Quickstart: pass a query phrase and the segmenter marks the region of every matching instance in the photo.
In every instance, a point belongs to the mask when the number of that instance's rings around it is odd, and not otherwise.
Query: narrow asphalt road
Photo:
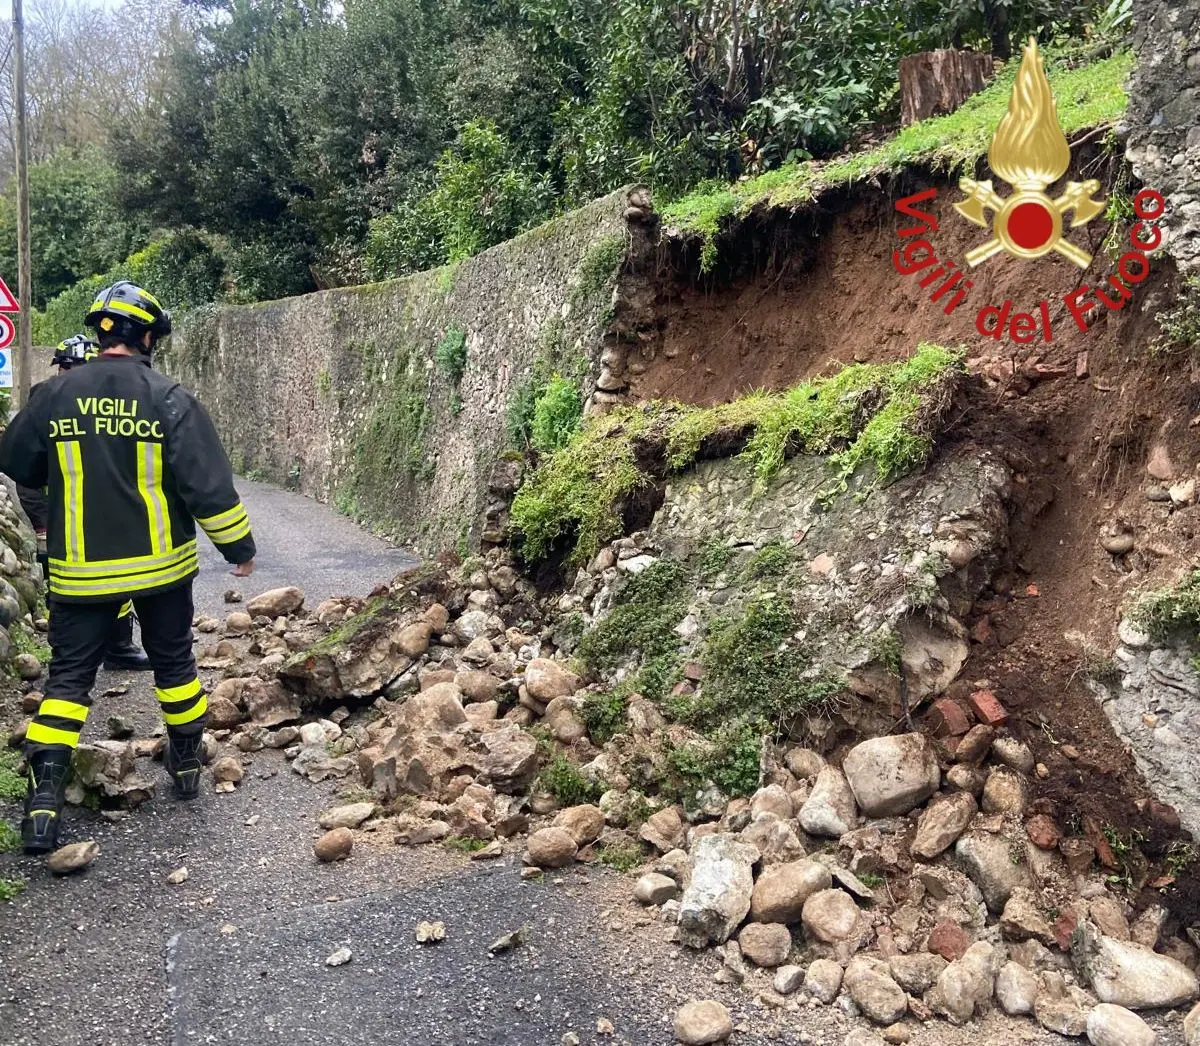
[[[668,942],[669,928],[652,913],[630,908],[630,879],[579,865],[533,883],[520,880],[517,854],[485,867],[439,847],[398,848],[385,830],[361,834],[350,861],[321,866],[311,854],[320,811],[336,803],[344,784],[312,784],[293,773],[280,753],[267,751],[245,758],[246,776],[236,791],[183,806],[172,799],[160,765],[144,761],[141,769],[159,780],[159,795],[137,811],[113,820],[70,808],[65,825],[70,840],[95,839],[102,853],[85,874],[55,881],[39,863],[14,854],[0,855],[0,877],[24,876],[29,885],[12,903],[0,903],[0,1046],[182,1046],[230,1042],[245,1046],[342,1046],[353,1043],[405,1046],[559,1046],[570,1031],[586,1046],[670,1046],[674,1010],[688,998],[721,997],[734,1016],[736,1046],[841,1046],[853,1022],[837,1009],[773,1009],[748,992],[715,984],[716,955],[678,950]],[[221,615],[227,588],[248,595],[283,584],[300,584],[312,604],[334,593],[367,591],[411,560],[314,502],[244,481],[239,484],[260,541],[259,569],[249,582],[232,579],[219,556],[207,549],[196,591],[198,612]],[[956,1030],[940,1023],[916,1031],[915,1046],[1049,1045],[1061,1039],[993,1015],[986,1023]],[[127,681],[128,692],[98,697],[85,738],[102,738],[108,715],[125,714],[146,737],[159,722],[148,677],[105,675],[96,692]],[[448,938],[433,947],[416,945],[413,929],[421,919],[445,921]],[[506,954],[488,956],[491,941],[525,925],[526,942]],[[325,958],[344,945],[354,956],[345,966],[327,968]],[[183,885],[168,885],[167,875],[183,866],[190,872]],[[1179,1043],[1177,1020],[1160,1039],[1162,1046]],[[0,813],[14,825],[20,813],[10,805]]]

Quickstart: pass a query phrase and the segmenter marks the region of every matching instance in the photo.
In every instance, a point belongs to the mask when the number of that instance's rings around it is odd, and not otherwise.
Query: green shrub
[[[1156,316],[1160,331],[1152,346],[1155,352],[1173,352],[1200,348],[1200,276],[1189,276],[1184,279],[1182,288],[1173,305]]]
[[[458,327],[451,327],[442,338],[435,351],[435,361],[439,369],[452,385],[458,385],[465,370],[467,359],[467,343],[466,332]]]
[[[648,660],[677,652],[680,640],[674,629],[688,608],[684,592],[685,572],[678,563],[663,559],[627,579],[615,595],[613,608],[582,637],[577,652],[580,659],[592,670],[612,669],[635,653]]]
[[[1137,627],[1159,642],[1164,642],[1184,633],[1192,643],[1200,645],[1200,569],[1194,569],[1172,587],[1148,593],[1141,598],[1131,613],[1131,619]],[[1196,670],[1200,672],[1200,653],[1192,660]]]
[[[780,597],[766,597],[751,602],[739,618],[720,618],[710,621],[702,658],[705,669],[704,687],[687,710],[686,717],[701,728],[713,728],[738,715],[771,724],[777,729],[785,727],[798,715],[817,713],[843,687],[837,680],[813,671],[811,656],[794,635],[800,625],[792,609]]]
[[[603,787],[591,783],[566,756],[558,754],[540,771],[537,781],[538,786],[551,794],[561,806],[568,807],[597,801],[604,791]]]
[[[710,539],[702,548],[699,555],[698,569],[700,577],[705,580],[713,579],[722,572],[736,553],[733,548],[720,539]]]
[[[644,853],[639,843],[615,843],[601,842],[596,845],[594,852],[596,862],[622,873],[628,872],[638,867],[644,860]]]
[[[21,846],[21,838],[19,833],[6,821],[0,820],[0,853],[17,851]]]
[[[21,753],[17,750],[8,747],[8,735],[0,735],[0,799],[19,800],[25,797],[27,789],[27,782],[25,776],[16,771],[22,759]]]
[[[49,300],[43,310],[36,311],[32,318],[33,339],[36,344],[52,345],[82,331],[84,318],[98,291],[119,280],[129,280],[151,291],[171,311],[177,315],[221,298],[227,263],[216,240],[194,230],[182,230],[158,236],[147,246],[105,272],[79,281]]]
[[[584,700],[582,712],[589,736],[595,745],[603,745],[624,728],[628,699],[627,695],[619,691],[610,691],[603,693],[589,693]]]
[[[748,581],[779,577],[785,573],[792,560],[792,553],[778,539],[767,543],[751,557],[746,566],[744,576]]]
[[[444,151],[436,162],[432,188],[426,194],[402,202],[396,210],[371,222],[365,254],[365,265],[373,279],[381,279],[468,258],[523,231],[549,215],[553,197],[551,184],[531,166],[523,163],[507,138],[490,121],[474,120],[461,125],[457,143]]]
[[[761,777],[760,759],[763,734],[769,732],[762,722],[741,720],[729,723],[718,729],[710,739],[669,747],[668,760],[674,772],[695,789],[703,788],[711,781],[726,795],[731,797],[752,795],[758,788]]]
[[[0,902],[10,902],[16,898],[27,886],[27,881],[21,877],[9,878],[0,877]]]
[[[543,453],[553,452],[563,446],[578,429],[582,415],[582,400],[580,390],[574,382],[555,374],[535,400],[530,434],[532,446]]]

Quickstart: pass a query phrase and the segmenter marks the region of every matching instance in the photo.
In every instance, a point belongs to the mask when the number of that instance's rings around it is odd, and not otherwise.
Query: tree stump
[[[900,62],[901,114],[902,125],[907,125],[934,115],[949,113],[958,108],[967,98],[983,89],[993,72],[993,58],[989,55],[952,49],[940,49],[905,57]]]

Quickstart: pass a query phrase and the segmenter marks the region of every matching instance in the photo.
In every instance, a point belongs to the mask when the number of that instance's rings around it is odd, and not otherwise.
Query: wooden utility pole
[[[22,0],[12,0],[14,75],[14,95],[18,201],[19,303],[17,349],[15,356],[15,400],[18,408],[26,403],[30,392],[32,358],[31,311],[31,264],[27,134]]]

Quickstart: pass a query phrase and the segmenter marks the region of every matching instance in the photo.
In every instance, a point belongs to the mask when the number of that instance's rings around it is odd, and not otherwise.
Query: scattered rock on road
[[[704,1046],[725,1041],[732,1035],[733,1029],[732,1022],[729,1012],[723,1004],[714,1000],[705,1000],[686,1004],[680,1008],[675,1017],[674,1028],[676,1040],[686,1046]]]
[[[317,858],[321,861],[327,863],[346,859],[352,851],[354,839],[352,832],[348,828],[340,827],[327,832],[318,839],[314,845],[314,851]]]
[[[527,852],[528,862],[541,868],[560,868],[571,864],[575,859],[578,847],[574,839],[566,829],[559,827],[542,828],[530,835],[527,844]]]
[[[169,873],[167,877],[167,883],[171,885],[181,885],[187,881],[189,877],[189,871],[185,865]]]
[[[334,951],[326,960],[327,967],[339,967],[349,963],[352,959],[352,951],[347,947],[343,946]]]
[[[47,867],[56,876],[68,875],[84,869],[90,865],[100,853],[99,845],[89,840],[66,845],[53,852],[47,859]]]
[[[430,922],[422,920],[417,926],[415,932],[415,938],[418,944],[437,943],[445,939],[446,935],[446,928],[443,921]]]
[[[319,817],[318,822],[321,828],[329,830],[340,828],[357,828],[371,817],[377,809],[376,804],[371,802],[359,802],[333,808],[322,813]]]

